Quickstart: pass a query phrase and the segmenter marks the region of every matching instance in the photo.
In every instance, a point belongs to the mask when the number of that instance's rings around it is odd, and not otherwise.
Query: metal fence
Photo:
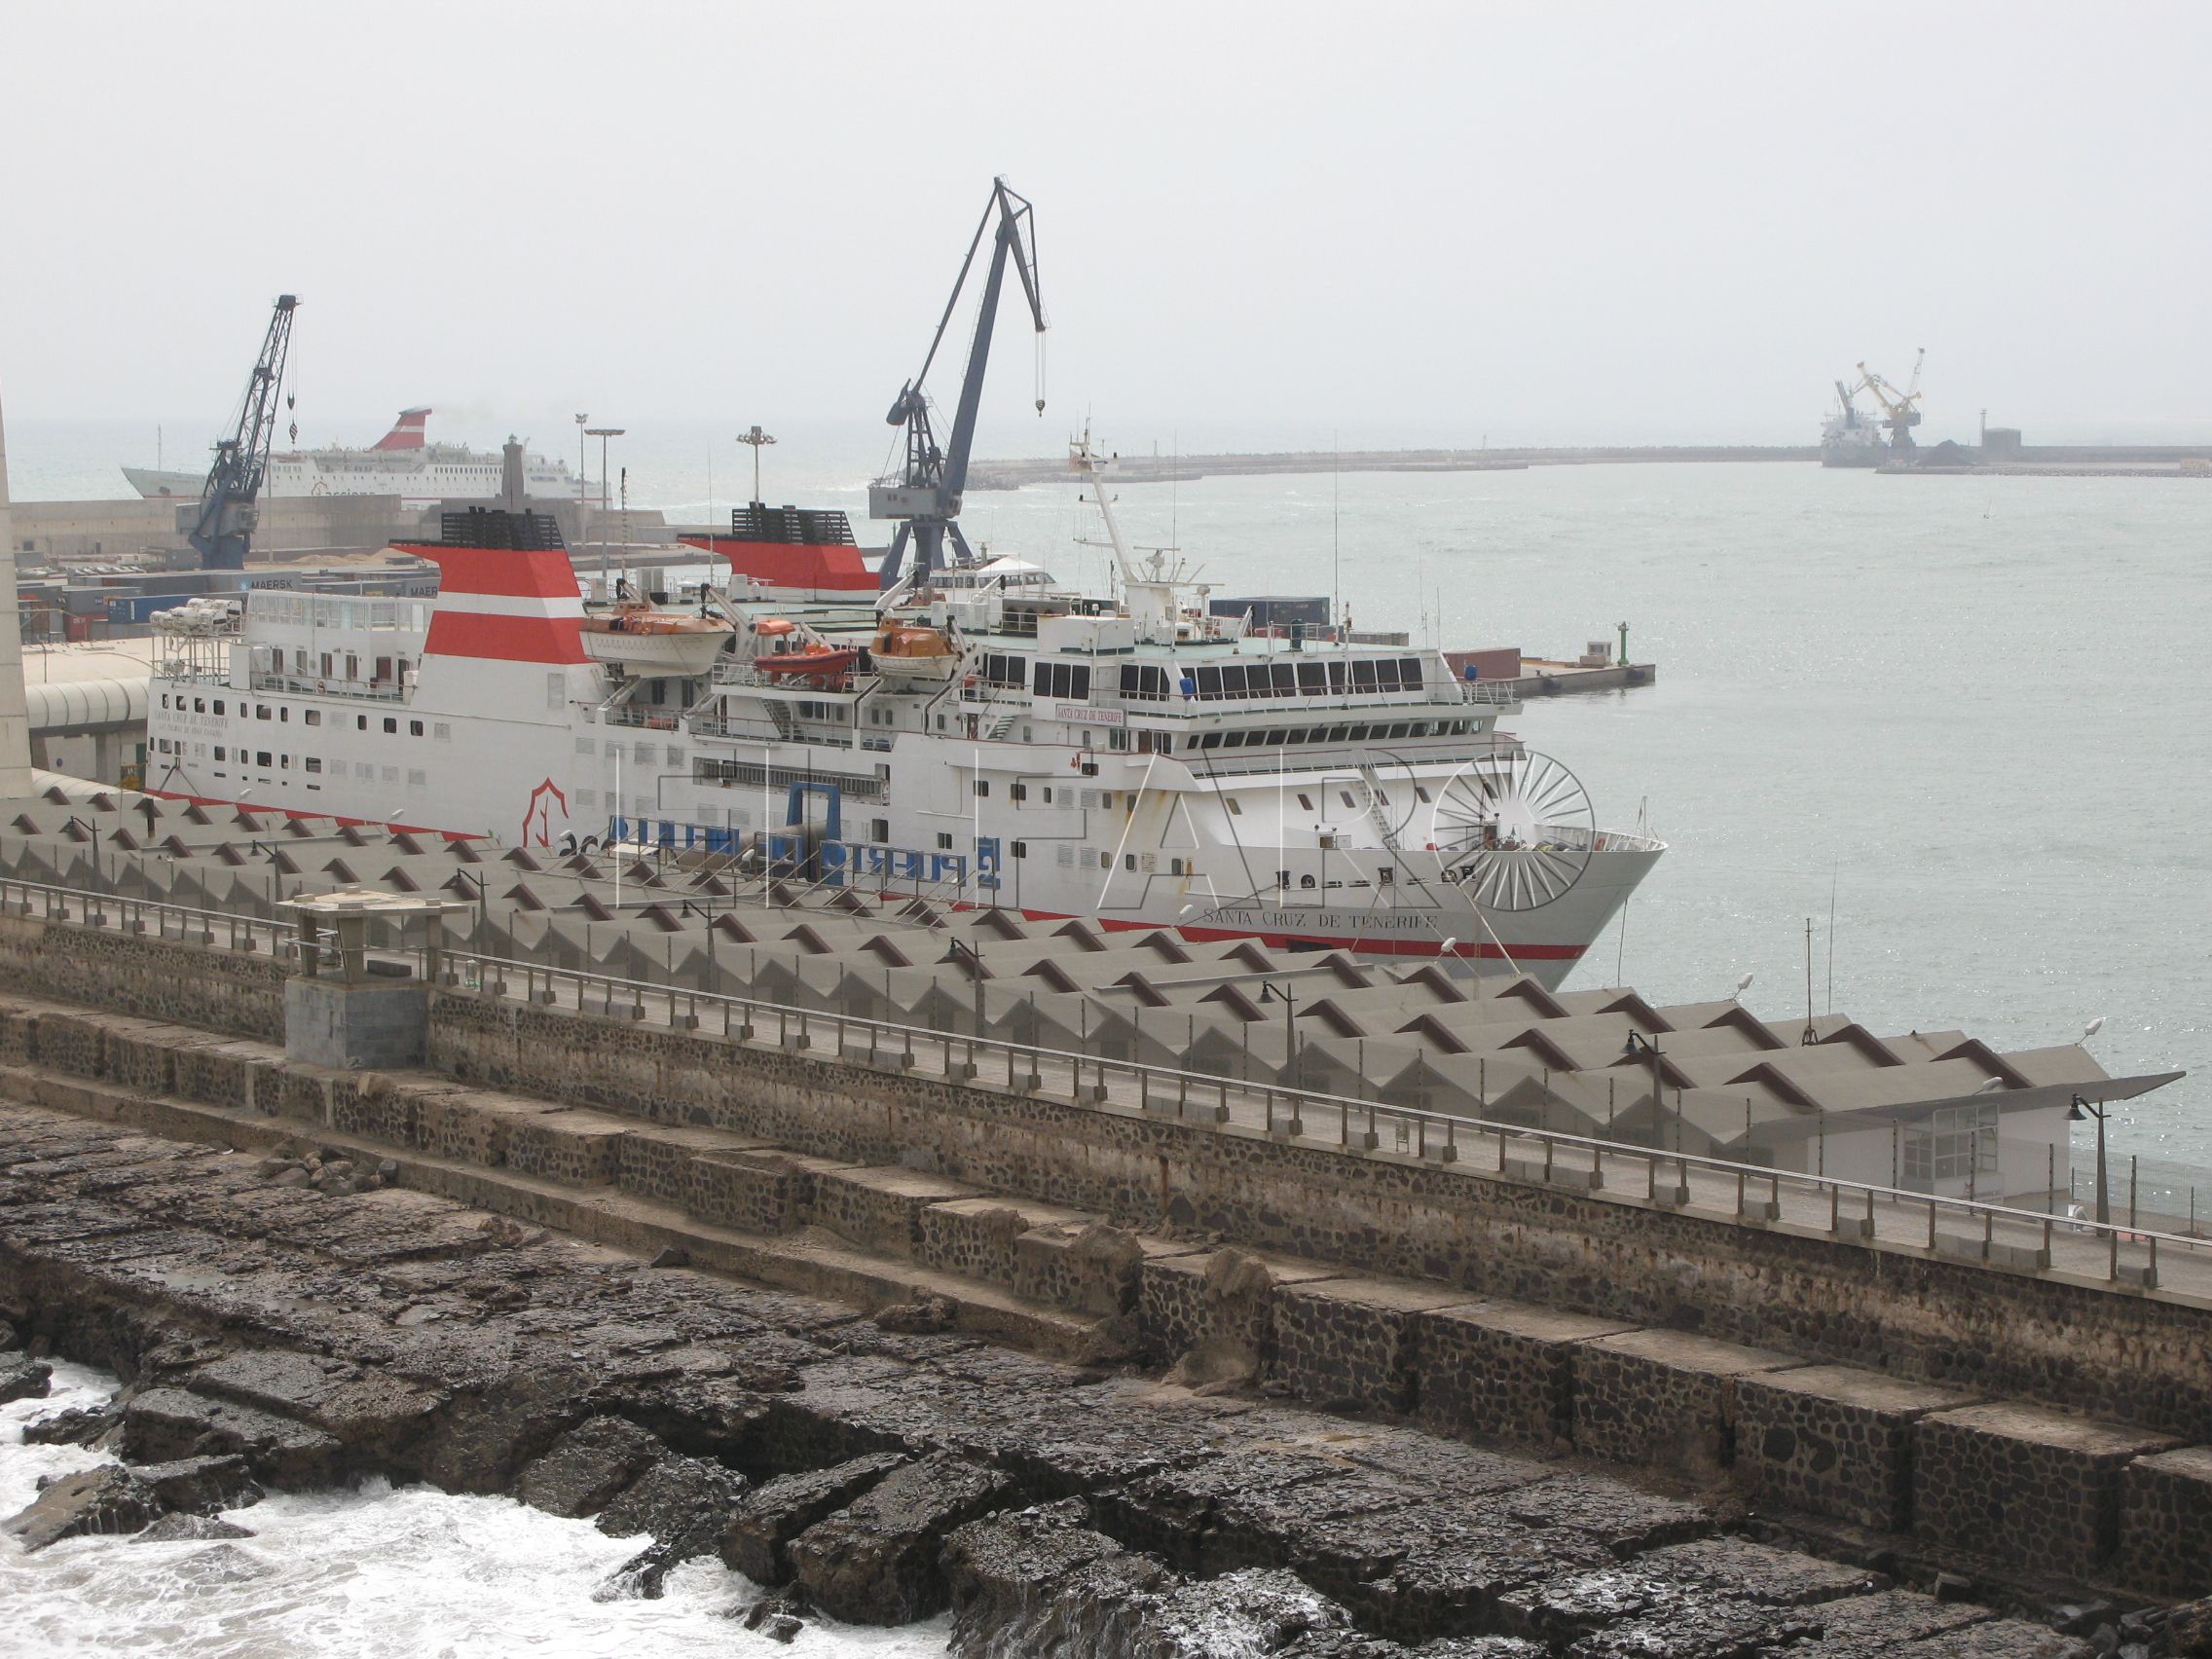
[[[1781,1223],[1859,1243],[1913,1246],[1944,1259],[2098,1278],[2147,1291],[2159,1285],[2212,1295],[2212,1260],[2204,1240],[2183,1234],[1803,1172],[1490,1120],[1449,1115],[1375,1100],[1249,1082],[1089,1050],[1060,1048],[561,967],[391,938],[381,949],[421,971],[435,961],[444,989],[516,1004],[822,1054],[832,1061],[1102,1107],[1119,1106],[1196,1126],[1257,1131],[1284,1143],[1397,1157],[1594,1196],[1608,1195],[1753,1227]],[[282,957],[298,940],[289,924],[0,877],[0,911],[265,957]]]

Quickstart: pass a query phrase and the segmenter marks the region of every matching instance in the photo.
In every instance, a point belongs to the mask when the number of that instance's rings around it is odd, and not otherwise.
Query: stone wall
[[[438,995],[432,1011],[431,1065],[454,1076],[670,1123],[713,1125],[842,1161],[923,1164],[960,1182],[1099,1214],[1124,1225],[1211,1231],[1241,1243],[1401,1277],[1440,1280],[1474,1294],[1691,1332],[1819,1360],[1847,1362],[1978,1394],[2007,1394],[2194,1437],[2212,1437],[2212,1372],[2201,1363],[2212,1309],[2172,1294],[2117,1292],[2100,1283],[2010,1272],[1780,1227],[1754,1228],[1393,1155],[1279,1143],[1250,1132],[847,1065],[806,1053],[458,995]],[[2125,1351],[2132,1363],[2112,1367],[2099,1356]]]
[[[97,929],[50,924],[41,917],[0,914],[0,985],[34,996],[60,997],[125,1013],[280,1044],[284,1037],[284,965],[274,958]]]

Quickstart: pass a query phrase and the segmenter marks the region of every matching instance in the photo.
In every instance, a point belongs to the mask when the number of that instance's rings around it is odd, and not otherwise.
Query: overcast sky
[[[1830,383],[1862,357],[1900,381],[1925,344],[1928,433],[1972,435],[1980,408],[2038,436],[2212,437],[2210,9],[2200,5],[66,5],[0,0],[0,387],[16,420],[219,415],[235,400],[277,290],[301,294],[295,351],[304,436],[330,437],[320,421],[424,402],[546,432],[576,409],[749,422],[875,419],[919,360],[994,172],[1034,200],[1051,321],[1049,445],[1088,406],[1124,431],[1352,433],[1367,441],[1811,440]],[[1031,343],[1010,306],[986,406],[1001,448],[1030,432]]]

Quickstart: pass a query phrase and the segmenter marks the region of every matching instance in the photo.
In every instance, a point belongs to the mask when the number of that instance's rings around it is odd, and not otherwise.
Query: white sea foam
[[[503,1498],[462,1497],[373,1480],[357,1490],[276,1495],[226,1517],[256,1536],[229,1542],[138,1543],[128,1537],[79,1537],[28,1556],[11,1539],[0,1542],[0,1653],[154,1654],[200,1659],[313,1659],[316,1656],[475,1659],[508,1656],[813,1654],[818,1659],[917,1659],[945,1651],[943,1620],[895,1631],[868,1631],[813,1620],[789,1647],[748,1631],[733,1617],[759,1597],[757,1586],[705,1559],[672,1571],[663,1600],[593,1601],[593,1591],[645,1542],[606,1537],[590,1522],[554,1519]],[[57,1365],[51,1397],[0,1407],[0,1517],[32,1501],[40,1476],[67,1473],[112,1459],[82,1448],[23,1445],[22,1426],[51,1412],[104,1399],[115,1380],[77,1366]]]

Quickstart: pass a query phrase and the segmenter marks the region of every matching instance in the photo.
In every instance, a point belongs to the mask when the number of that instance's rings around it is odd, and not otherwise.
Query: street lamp
[[[773,436],[766,433],[760,425],[755,424],[747,433],[737,434],[736,441],[749,447],[753,450],[755,485],[753,496],[753,505],[763,505],[760,482],[760,452],[763,447],[775,444],[778,440]]]
[[[2070,1122],[2077,1123],[2094,1119],[2096,1125],[2096,1221],[2102,1226],[2110,1222],[2107,1172],[2107,1126],[2108,1110],[2103,1103],[2092,1104],[2077,1092],[2071,1099],[2068,1115]]]
[[[1285,1005],[1286,1032],[1286,1059],[1300,1088],[1305,1082],[1299,1061],[1294,995],[1287,982],[1262,980],[1259,1001],[1263,1004],[1279,1001]]]
[[[588,413],[578,412],[574,418],[579,435],[578,502],[579,513],[576,534],[579,543],[583,538],[584,516],[586,509],[586,482],[588,478],[588,457],[586,439],[586,428],[589,418]]]
[[[971,940],[957,938],[948,940],[949,953],[954,958],[964,954],[972,964],[975,994],[975,1012],[976,1035],[980,1038],[984,1033],[985,1016],[983,983],[985,969],[979,947]]]
[[[600,509],[603,522],[608,512],[609,498],[608,445],[611,437],[625,434],[626,428],[603,426],[584,428],[585,435],[601,437],[602,443],[602,465]],[[606,575],[607,553],[606,548],[606,528],[602,523],[599,539],[602,550],[602,578]]]

